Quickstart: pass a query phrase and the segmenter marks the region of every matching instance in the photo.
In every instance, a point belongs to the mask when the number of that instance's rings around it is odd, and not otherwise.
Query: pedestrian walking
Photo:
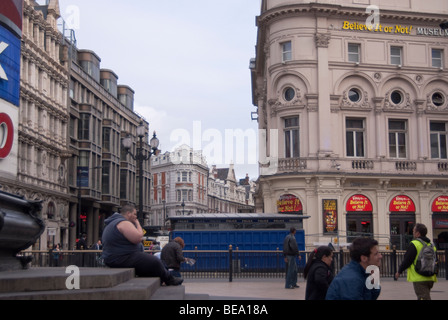
[[[327,292],[326,299],[329,300],[375,300],[379,297],[381,290],[379,283],[374,283],[368,284],[368,277],[373,276],[367,272],[367,268],[375,267],[380,267],[382,256],[379,251],[378,244],[376,240],[369,238],[355,238],[350,246],[350,252],[351,262],[344,267],[333,280]]]
[[[307,280],[305,296],[305,300],[325,300],[328,289],[334,277],[332,268],[333,254],[333,250],[327,246],[320,246],[320,247],[311,252],[304,270],[304,278]]]
[[[395,276],[395,280],[398,280],[401,273],[407,270],[407,281],[413,283],[414,290],[418,300],[431,300],[430,292],[433,287],[435,282],[437,282],[437,261],[436,248],[432,245],[430,240],[427,236],[427,227],[423,224],[417,223],[413,229],[413,234],[414,240],[409,245],[402,262]],[[433,253],[433,257],[428,257],[431,259],[428,264],[432,263],[432,272],[425,274],[417,269],[417,265],[420,254],[425,246],[430,248]]]
[[[286,266],[286,270],[285,289],[292,289],[300,287],[297,283],[298,277],[298,269],[296,259],[298,255],[300,259],[298,245],[295,236],[297,230],[293,227],[290,228],[290,233],[285,237],[283,245],[283,251],[285,259]]]

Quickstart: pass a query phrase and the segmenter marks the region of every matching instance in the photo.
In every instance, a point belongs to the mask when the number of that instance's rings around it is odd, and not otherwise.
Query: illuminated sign
[[[0,23],[15,33],[17,37],[21,37],[22,23],[23,0],[0,0]]]
[[[349,212],[372,212],[373,208],[372,204],[368,198],[362,195],[353,195],[347,202],[346,207],[346,211]]]
[[[434,201],[432,205],[432,212],[448,212],[448,196],[441,196],[434,200]]]
[[[302,213],[303,207],[302,208],[302,203],[300,201],[296,196],[288,194],[289,195],[282,195],[277,203],[278,211],[280,213]]]
[[[392,199],[389,209],[390,212],[413,212],[413,214],[416,210],[414,202],[408,197],[406,196],[401,195]]]
[[[13,34],[4,27],[0,26],[0,98],[5,100],[16,106],[19,106],[20,84],[20,70],[21,48],[21,40],[13,35]]]
[[[0,159],[5,159],[10,153],[13,145],[14,139],[14,126],[12,121],[10,117],[5,113],[0,113]]]

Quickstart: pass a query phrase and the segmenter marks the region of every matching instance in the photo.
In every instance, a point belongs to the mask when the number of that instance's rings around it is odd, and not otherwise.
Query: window
[[[299,146],[299,118],[297,117],[285,119],[285,158],[296,158],[300,157]]]
[[[389,120],[389,154],[391,158],[407,158],[406,147],[407,125],[406,120]]]
[[[177,181],[180,182],[191,182],[192,177],[192,173],[190,172],[184,171],[186,172],[178,172]]]
[[[292,59],[292,45],[291,41],[286,42],[282,43],[282,61],[284,62],[293,60]]]
[[[290,102],[291,101],[295,98],[295,90],[293,88],[289,87],[285,90],[284,95],[284,97],[286,101]]]
[[[81,140],[89,140],[90,122],[90,115],[88,114],[81,114],[80,116],[80,120],[78,128],[78,139]]]
[[[346,131],[347,157],[364,157],[365,155],[364,147],[365,143],[364,142],[365,131],[364,124],[364,119],[346,119]]]
[[[403,96],[401,92],[397,90],[396,90],[391,93],[391,101],[396,105],[398,105],[402,103],[403,101]]]
[[[110,168],[111,163],[108,161],[103,161],[102,164],[102,185],[101,183],[102,189],[102,193],[105,194],[110,194],[110,175],[111,177]]]
[[[189,202],[193,201],[193,195],[192,190],[177,190],[177,201],[180,202],[184,201],[185,202]]]
[[[445,103],[445,98],[443,94],[439,92],[437,92],[433,94],[431,98],[432,103],[436,106],[439,107],[443,106]]]
[[[358,44],[349,43],[348,46],[348,61],[351,62],[359,63],[360,61],[360,45]]]
[[[349,90],[348,97],[350,101],[356,103],[360,101],[361,99],[361,95],[360,90],[356,89],[357,88],[353,88]]]
[[[393,65],[402,65],[402,48],[400,47],[391,46],[391,53],[390,51],[391,63]]]
[[[443,59],[442,61],[443,55],[443,50],[439,49],[432,49],[432,67],[441,68],[443,68]]]
[[[430,127],[431,157],[433,159],[447,159],[447,139],[448,133],[447,128],[447,124],[443,122],[430,122]]]

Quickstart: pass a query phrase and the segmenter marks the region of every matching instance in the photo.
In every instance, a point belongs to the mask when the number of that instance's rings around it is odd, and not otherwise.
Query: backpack
[[[417,258],[415,265],[415,271],[420,275],[429,277],[438,274],[438,268],[436,252],[432,243],[428,244],[418,238],[417,240],[421,242],[423,246]]]

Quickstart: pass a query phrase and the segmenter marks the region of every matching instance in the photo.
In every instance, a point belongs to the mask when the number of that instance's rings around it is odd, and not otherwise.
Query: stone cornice
[[[268,25],[270,22],[290,16],[298,16],[308,14],[312,14],[318,16],[325,16],[340,17],[344,19],[354,18],[361,19],[366,19],[370,14],[365,12],[366,7],[351,7],[329,4],[309,3],[311,4],[301,4],[287,5],[271,9],[261,14],[257,19],[257,26],[262,27]],[[409,21],[422,23],[429,22],[433,24],[437,24],[446,21],[446,15],[434,13],[428,13],[394,10],[381,10],[381,19],[399,21]]]

